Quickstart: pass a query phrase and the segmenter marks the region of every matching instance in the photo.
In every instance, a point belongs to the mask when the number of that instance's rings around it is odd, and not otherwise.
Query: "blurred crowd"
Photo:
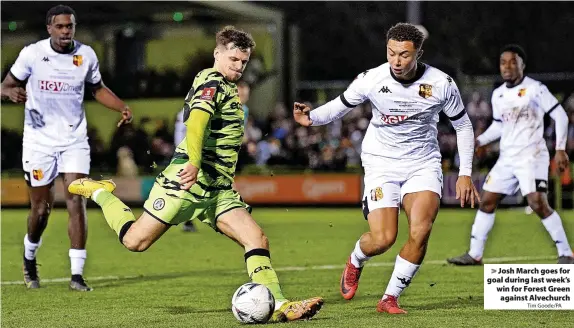
[[[343,119],[326,126],[306,128],[298,125],[292,118],[291,108],[279,102],[267,117],[248,115],[245,125],[244,143],[240,153],[238,164],[238,172],[252,168],[283,168],[291,170],[342,171],[360,167],[361,143],[372,115],[370,105],[364,104],[359,106],[346,115]],[[169,125],[167,120],[157,120],[144,117],[131,124],[118,128],[108,144],[104,142],[95,127],[89,128],[89,140],[91,147],[92,171],[111,173],[126,176],[153,174],[168,163],[174,151],[174,127]],[[459,163],[456,142],[456,134],[447,118],[441,114],[438,126],[439,142],[445,171],[457,171]],[[476,137],[483,132],[491,123],[492,112],[488,101],[478,92],[472,92],[466,103],[467,111],[473,123]],[[2,169],[19,169],[21,165],[21,135],[15,132],[2,129]],[[493,166],[498,156],[498,142],[480,149],[475,155],[475,170],[487,169]],[[567,150],[570,158],[574,160],[574,94],[563,103],[569,115],[570,124]],[[551,153],[555,146],[555,133],[553,120],[545,117],[545,137]],[[319,104],[308,104],[315,107]]]

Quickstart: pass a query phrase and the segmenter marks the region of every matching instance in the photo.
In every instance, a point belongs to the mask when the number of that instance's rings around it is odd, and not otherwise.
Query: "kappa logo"
[[[165,202],[163,198],[159,198],[154,201],[153,206],[154,210],[158,211],[164,208],[165,204]]]
[[[42,61],[46,62],[49,62],[50,61],[48,57],[44,57],[43,56]]]
[[[407,287],[410,285],[411,281],[411,279],[405,278],[398,278],[398,279],[401,283]]]
[[[392,92],[387,86],[383,86],[379,91],[381,93],[392,93]]]

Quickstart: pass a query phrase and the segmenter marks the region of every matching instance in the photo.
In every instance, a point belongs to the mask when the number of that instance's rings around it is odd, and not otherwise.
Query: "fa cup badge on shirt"
[[[432,86],[428,84],[420,84],[419,89],[419,95],[424,98],[428,98],[432,96]]]
[[[78,67],[82,65],[83,61],[83,59],[81,55],[74,55],[73,58],[73,64]]]

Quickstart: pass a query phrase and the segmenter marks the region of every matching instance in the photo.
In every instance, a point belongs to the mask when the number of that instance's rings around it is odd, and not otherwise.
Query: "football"
[[[232,298],[232,310],[234,315],[240,322],[249,324],[258,323],[265,323],[269,320],[273,313],[275,305],[275,300],[270,290],[265,285],[254,283],[246,283],[237,289]]]

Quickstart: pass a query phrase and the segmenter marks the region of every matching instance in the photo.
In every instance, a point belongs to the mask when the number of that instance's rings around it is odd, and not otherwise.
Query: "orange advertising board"
[[[2,179],[1,184],[1,194],[0,198],[2,206],[9,205],[25,205],[29,203],[29,198],[28,187],[24,178],[19,179]]]
[[[235,188],[247,203],[257,204],[355,204],[360,202],[361,196],[361,175],[350,175],[336,174],[326,175],[294,175],[272,176],[238,176],[235,180]]]

